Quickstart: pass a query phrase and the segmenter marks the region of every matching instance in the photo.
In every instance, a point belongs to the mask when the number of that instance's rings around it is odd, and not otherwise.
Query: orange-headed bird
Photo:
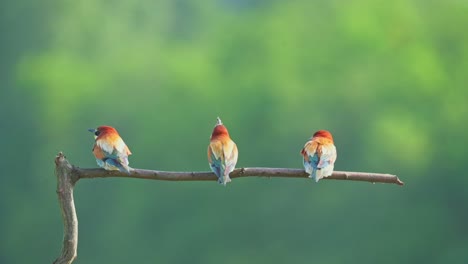
[[[218,116],[217,123],[213,130],[208,148],[208,159],[211,170],[215,173],[218,178],[218,182],[225,185],[231,181],[229,175],[235,168],[237,162],[238,156],[238,150],[236,144],[232,141],[230,137],[227,129],[222,123],[221,119]]]
[[[334,167],[334,163],[337,157],[336,148],[333,141],[333,138],[330,132],[325,130],[320,130],[315,132],[312,138],[306,143],[301,151],[303,158],[303,162],[305,170],[310,175],[309,177],[313,179],[317,182],[321,179],[329,176],[332,174]]]
[[[132,154],[129,149],[120,136],[115,128],[108,126],[101,126],[95,129],[89,129],[90,132],[94,133],[95,137],[95,143],[92,150],[95,157],[98,165],[103,168],[107,170],[117,170],[129,173],[131,169],[128,165],[129,163],[128,156]]]

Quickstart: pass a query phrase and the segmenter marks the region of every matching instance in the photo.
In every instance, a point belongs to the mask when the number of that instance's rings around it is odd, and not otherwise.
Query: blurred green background
[[[1,159],[3,172],[0,178],[0,263],[51,263],[60,252],[62,237],[62,224],[55,191],[54,156],[63,150],[71,163],[81,167],[97,167],[91,152],[93,137],[86,129],[106,124],[116,127],[134,154],[130,158],[130,166],[137,168],[182,171],[207,171],[206,147],[217,116],[223,119],[240,151],[238,167],[260,166],[302,168],[299,150],[316,129],[332,130],[338,151],[337,170],[395,173],[405,182],[405,186],[338,181],[323,181],[316,184],[305,179],[280,179],[246,178],[235,180],[225,188],[213,182],[168,182],[113,178],[80,181],[74,190],[79,222],[79,243],[77,263],[444,263],[468,263],[468,180],[464,166],[466,162],[468,99],[468,2],[461,0],[433,1],[372,1],[268,1],[264,0],[172,1],[90,0],[74,1],[26,1],[0,2],[1,54],[0,73]]]

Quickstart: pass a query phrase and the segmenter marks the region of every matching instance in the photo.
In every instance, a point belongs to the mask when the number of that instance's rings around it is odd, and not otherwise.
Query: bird
[[[325,130],[319,130],[313,134],[312,138],[307,141],[301,151],[303,158],[303,162],[306,173],[308,173],[310,178],[314,179],[317,183],[322,178],[330,176],[333,172],[334,166],[337,156],[336,147],[335,147],[332,135],[329,131]]]
[[[96,159],[98,166],[107,170],[117,170],[123,172],[130,173],[131,169],[128,165],[129,163],[128,156],[132,154],[127,146],[120,136],[116,129],[110,126],[98,126],[100,127],[89,129],[87,130],[94,133],[95,141],[92,151]]]
[[[218,183],[225,185],[229,182],[231,182],[229,175],[235,168],[238,158],[238,151],[237,146],[233,140],[231,139],[227,129],[223,124],[220,118],[217,116],[217,122],[213,130],[207,152],[208,156],[208,160],[211,170],[215,173],[218,178]]]

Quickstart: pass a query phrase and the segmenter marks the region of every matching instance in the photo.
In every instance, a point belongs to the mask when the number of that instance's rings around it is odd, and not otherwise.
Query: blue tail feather
[[[115,167],[119,169],[119,171],[123,172],[130,173],[130,168],[127,166],[122,165],[119,161],[115,160],[116,159],[108,158],[110,159],[106,159],[105,162],[106,163],[110,166],[111,166]]]
[[[316,182],[318,182],[319,179],[317,179],[317,169],[315,168],[313,168],[312,172],[309,177],[315,181]]]

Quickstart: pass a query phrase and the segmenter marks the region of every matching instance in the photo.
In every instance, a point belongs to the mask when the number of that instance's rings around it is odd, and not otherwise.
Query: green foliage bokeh
[[[407,186],[328,181],[316,184],[308,180],[251,178],[235,180],[225,188],[213,182],[169,182],[116,179],[82,180],[75,188],[75,199],[80,225],[78,263],[454,263],[466,263],[468,259],[468,207],[467,177],[464,172],[468,107],[468,4],[464,1],[260,1],[227,0],[209,1],[60,1],[1,2],[0,115],[2,119],[1,143],[3,172],[0,178],[0,263],[49,263],[60,253],[62,225],[56,197],[53,158],[58,151],[63,151],[72,163],[81,167],[97,167],[90,151],[94,140],[87,128],[105,124],[116,127],[134,154],[130,158],[130,166],[138,168],[181,171],[208,170],[206,147],[217,116],[222,118],[239,148],[239,167],[261,166],[298,168],[302,166],[299,150],[316,129],[329,129],[334,135],[338,151],[337,170],[397,173]]]

